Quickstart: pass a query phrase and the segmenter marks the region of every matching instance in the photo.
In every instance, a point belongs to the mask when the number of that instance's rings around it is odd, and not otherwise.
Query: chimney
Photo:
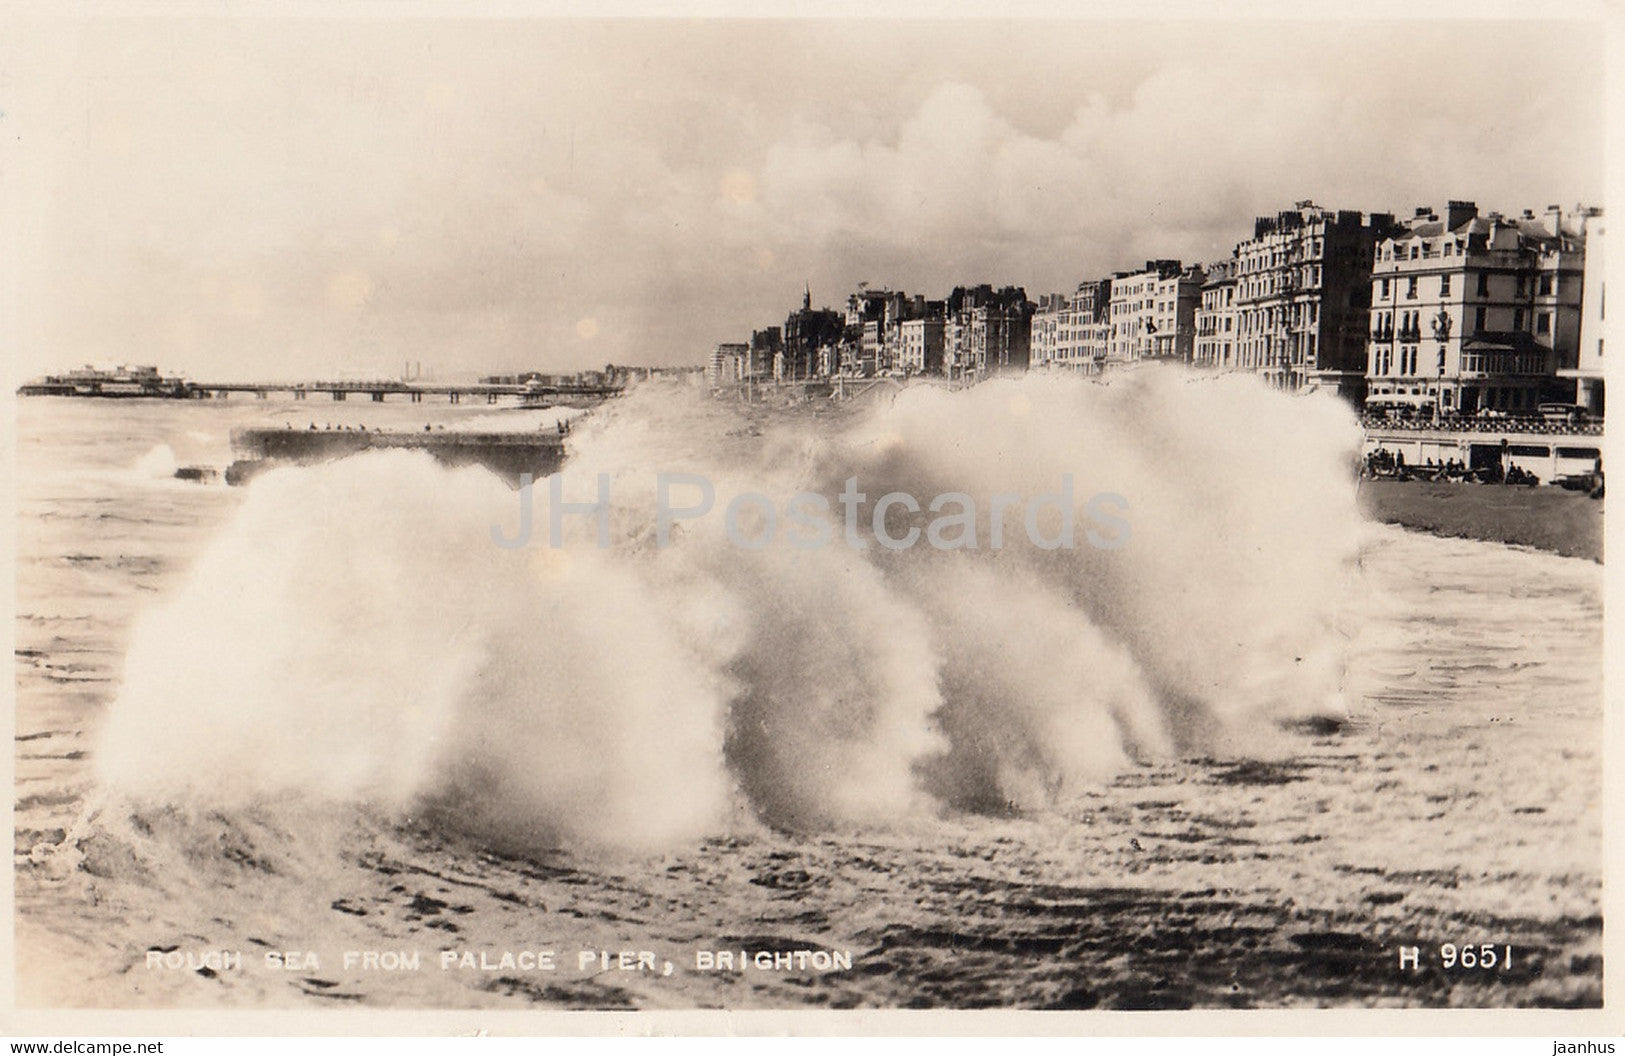
[[[1547,205],[1546,212],[1551,221],[1551,228],[1554,235],[1561,236],[1563,232],[1562,227],[1563,211],[1561,206],[1556,204]]]
[[[1476,218],[1478,214],[1476,203],[1468,200],[1451,200],[1447,202],[1446,215],[1446,228],[1453,231],[1462,225]]]

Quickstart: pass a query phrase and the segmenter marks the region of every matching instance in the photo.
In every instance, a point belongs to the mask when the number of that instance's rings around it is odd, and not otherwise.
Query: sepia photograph
[[[777,1032],[851,1032],[851,1012],[1081,1012],[1018,1022],[1019,1031],[1136,1031],[1095,1012],[1564,1010],[1594,1030],[1605,1010],[1605,325],[1609,32],[1601,15],[1133,19],[1128,12],[592,17],[528,7],[24,7],[6,15],[0,60],[12,665],[11,1017],[72,1032],[91,1013],[282,1012],[278,1034],[412,1013],[628,1013],[571,1029],[688,1032],[659,1014],[818,1012]]]

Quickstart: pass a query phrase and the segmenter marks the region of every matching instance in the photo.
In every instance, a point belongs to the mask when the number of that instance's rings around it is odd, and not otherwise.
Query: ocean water
[[[563,498],[590,502],[608,480],[607,548],[589,518],[573,514],[550,546],[546,487],[529,496],[537,539],[516,550],[492,545],[492,526],[513,532],[521,497],[491,475],[397,452],[266,474],[244,489],[174,480],[177,465],[226,465],[230,427],[255,422],[533,428],[550,413],[450,405],[21,401],[18,421],[16,850],[19,999],[35,1005],[454,1008],[978,1007],[1095,1008],[1597,1005],[1601,995],[1601,568],[1583,561],[1363,524],[1343,470],[1358,437],[1336,405],[1152,372],[1111,386],[1032,379],[953,393],[919,388],[876,408],[750,414],[682,390],[644,389],[572,429]],[[978,505],[976,549],[879,547],[871,526],[812,549],[794,546],[784,500],[802,490],[834,498],[849,478],[869,495],[962,493]],[[1077,548],[1034,547],[1011,513],[1005,547],[990,544],[989,496],[1055,494],[1068,474],[1076,504],[1107,494],[1118,521],[1080,517]],[[703,476],[716,504],[657,545],[659,472]],[[1442,945],[1512,948],[1511,966],[1446,967]],[[738,524],[760,549],[730,541],[722,510],[748,492]],[[1041,538],[1062,528],[1054,507],[1035,516]],[[930,518],[893,517],[894,536]]]

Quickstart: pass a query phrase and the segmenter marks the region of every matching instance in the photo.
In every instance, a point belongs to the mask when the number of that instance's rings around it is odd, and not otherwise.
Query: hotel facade
[[[1483,410],[1513,414],[1535,413],[1543,399],[1561,396],[1558,372],[1578,370],[1585,271],[1585,216],[1567,218],[1554,206],[1542,219],[1527,211],[1517,218],[1494,213],[1481,217],[1474,202],[1452,201],[1442,213],[1420,208],[1400,232],[1379,242],[1371,278],[1372,314],[1368,345],[1369,407],[1411,407],[1430,413],[1471,415]]]
[[[1144,360],[1158,359],[1190,363],[1194,351],[1195,319],[1204,274],[1198,266],[1186,270],[1179,260],[1150,260],[1138,271],[1118,273],[1110,282],[1109,335],[1103,366],[1121,365]]]
[[[1211,263],[1208,267],[1195,320],[1194,366],[1217,370],[1232,370],[1236,368],[1236,258]]]
[[[1356,403],[1363,399],[1366,385],[1366,338],[1370,308],[1370,276],[1376,242],[1394,231],[1391,215],[1327,210],[1306,200],[1274,216],[1256,218],[1253,238],[1238,244],[1235,253],[1236,368],[1260,373],[1273,385],[1288,390],[1329,389]]]

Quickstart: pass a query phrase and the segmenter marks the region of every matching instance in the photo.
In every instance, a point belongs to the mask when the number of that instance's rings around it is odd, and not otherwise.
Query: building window
[[[1553,277],[1549,274],[1542,274],[1539,279],[1539,294],[1543,296],[1548,296],[1552,294],[1553,290]]]
[[[1477,296],[1488,296],[1488,273],[1480,272],[1477,277]]]
[[[1390,280],[1386,278],[1381,280],[1380,295],[1381,300],[1390,298]]]
[[[1480,306],[1475,309],[1475,330],[1484,330],[1486,323],[1486,307]]]
[[[1523,326],[1523,310],[1520,308],[1514,310],[1513,323],[1513,330],[1521,330]]]
[[[1451,276],[1447,274],[1440,277],[1440,296],[1447,297],[1451,295]]]
[[[1537,317],[1537,333],[1542,334],[1550,334],[1551,313],[1547,312],[1540,312]]]
[[[1417,296],[1417,288],[1418,282],[1417,277],[1413,276],[1408,279],[1407,286],[1407,293],[1406,295],[1408,299],[1415,299]]]

